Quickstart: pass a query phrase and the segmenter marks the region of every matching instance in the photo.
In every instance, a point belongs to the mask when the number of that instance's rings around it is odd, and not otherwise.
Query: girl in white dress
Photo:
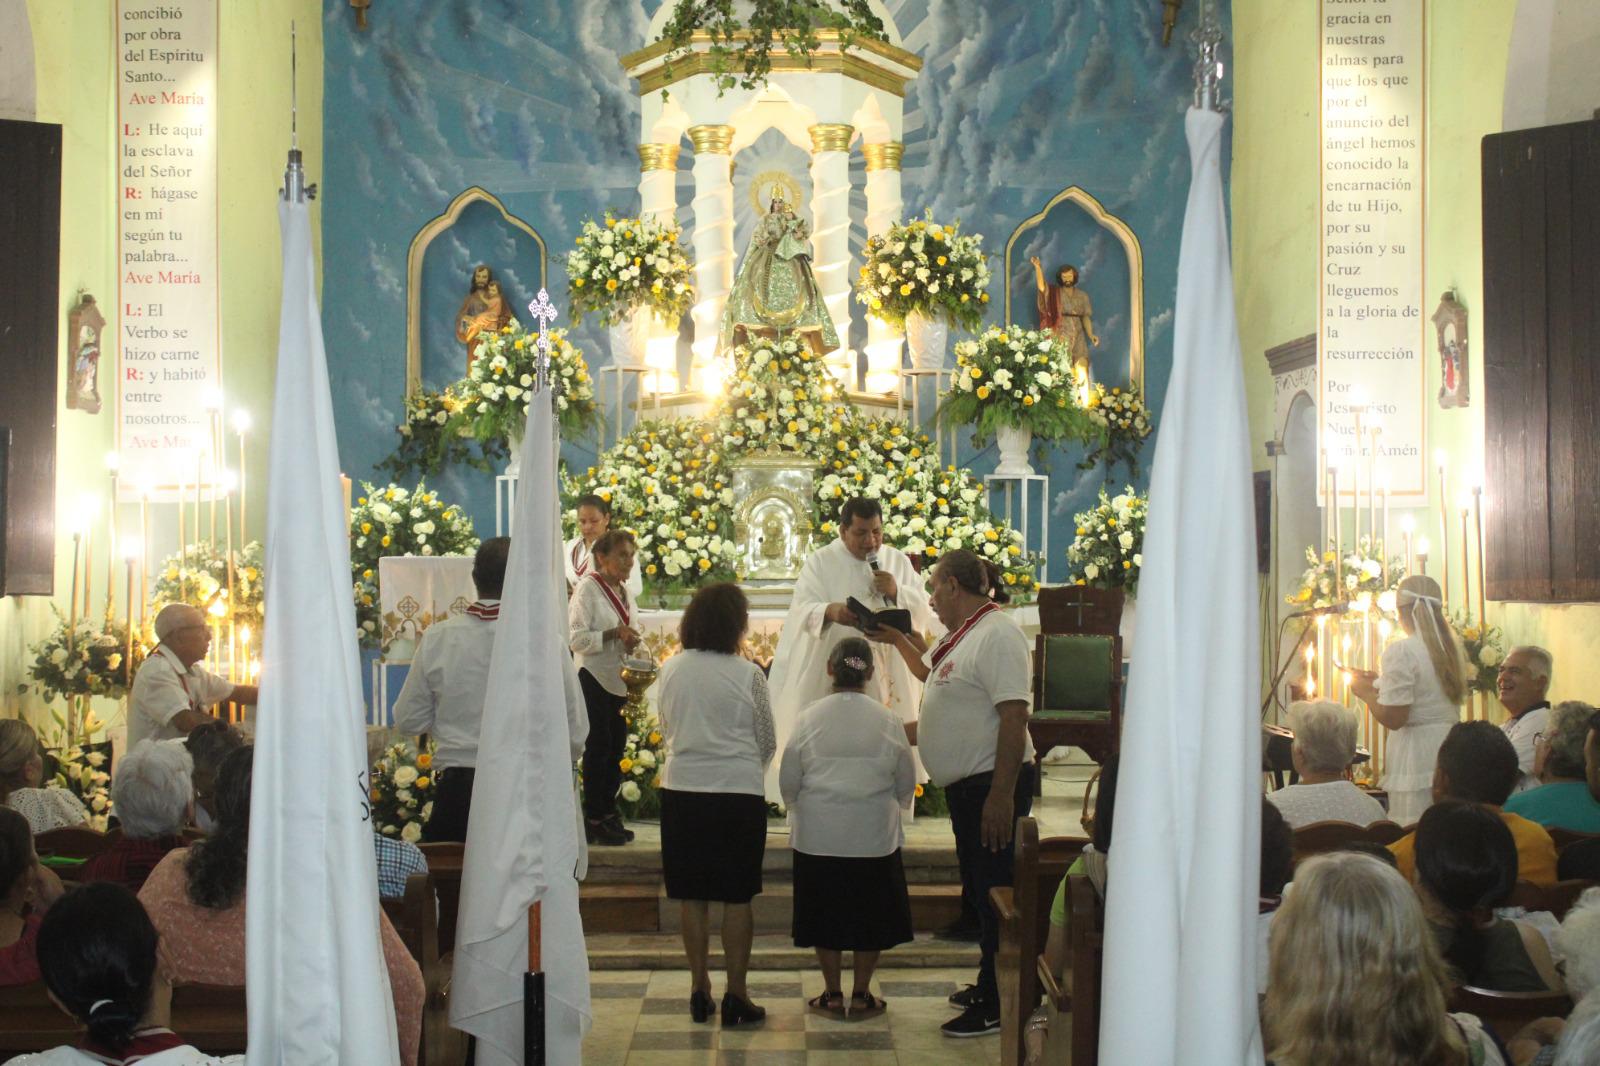
[[[1388,740],[1382,784],[1389,794],[1389,819],[1403,826],[1413,824],[1432,803],[1432,782],[1438,749],[1450,728],[1460,720],[1460,706],[1467,694],[1464,657],[1444,617],[1442,594],[1437,582],[1423,574],[1405,577],[1398,588],[1397,613],[1406,637],[1391,644],[1383,653],[1379,672],[1356,671],[1350,690],[1367,704],[1376,720],[1391,732]]]

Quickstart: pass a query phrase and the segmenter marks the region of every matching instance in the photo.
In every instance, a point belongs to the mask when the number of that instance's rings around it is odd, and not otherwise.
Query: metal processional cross
[[[539,322],[539,330],[536,345],[539,352],[537,363],[537,388],[542,390],[551,388],[555,383],[550,364],[551,341],[549,335],[549,324],[558,317],[558,311],[550,301],[546,289],[541,288],[536,299],[527,306],[531,318]]]

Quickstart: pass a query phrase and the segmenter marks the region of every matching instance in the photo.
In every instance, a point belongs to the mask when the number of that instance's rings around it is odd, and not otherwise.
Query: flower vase
[[[642,309],[629,312],[626,316],[610,325],[608,330],[613,367],[641,367],[646,365],[646,354],[649,331],[650,315],[648,311]]]
[[[1000,453],[1000,461],[995,470],[995,475],[1008,476],[1027,476],[1036,473],[1031,465],[1029,454],[1031,444],[1032,432],[1030,428],[1022,427],[1000,426],[996,428],[995,434]]]
[[[937,369],[945,366],[948,348],[949,328],[945,321],[915,311],[906,318],[906,338],[912,366],[919,369]]]
[[[509,452],[509,457],[504,473],[505,477],[516,479],[520,477],[521,443],[525,429],[525,423],[519,424],[514,419],[508,433],[507,442]]]

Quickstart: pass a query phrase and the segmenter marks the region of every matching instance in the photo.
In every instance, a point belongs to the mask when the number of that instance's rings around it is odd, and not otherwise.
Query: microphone
[[[880,570],[878,553],[874,551],[867,556],[866,561],[871,569],[874,571]]]
[[[1347,603],[1337,603],[1328,606],[1304,609],[1287,615],[1285,620],[1304,617],[1312,617],[1336,615],[1341,615],[1350,612],[1351,606]]]

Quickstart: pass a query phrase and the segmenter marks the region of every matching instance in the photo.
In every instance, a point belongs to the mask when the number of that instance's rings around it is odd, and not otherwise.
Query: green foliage
[[[977,338],[955,344],[956,366],[951,385],[941,398],[939,417],[950,427],[972,426],[975,443],[989,440],[1000,427],[1027,428],[1037,440],[1087,439],[1094,426],[1073,400],[1071,384],[1073,379],[1066,346],[1051,333],[1012,327],[992,327]]]
[[[838,32],[843,47],[848,47],[859,38],[887,41],[887,34],[881,20],[874,14],[867,0],[841,0],[837,5],[823,0],[752,0],[747,15],[741,18],[735,8],[747,6],[732,0],[678,0],[660,38],[675,49],[668,62],[685,54],[697,32],[712,36],[709,52],[713,74],[720,93],[737,86],[748,90],[765,85],[771,69],[771,55],[774,49],[807,59],[821,46],[819,31]]]
[[[884,233],[869,238],[864,249],[864,261],[858,276],[856,298],[876,316],[901,329],[908,315],[918,312],[970,331],[977,329],[987,308],[990,273],[982,247],[982,234],[961,235],[959,221],[949,225],[933,223],[930,210],[926,218],[897,224]]]

